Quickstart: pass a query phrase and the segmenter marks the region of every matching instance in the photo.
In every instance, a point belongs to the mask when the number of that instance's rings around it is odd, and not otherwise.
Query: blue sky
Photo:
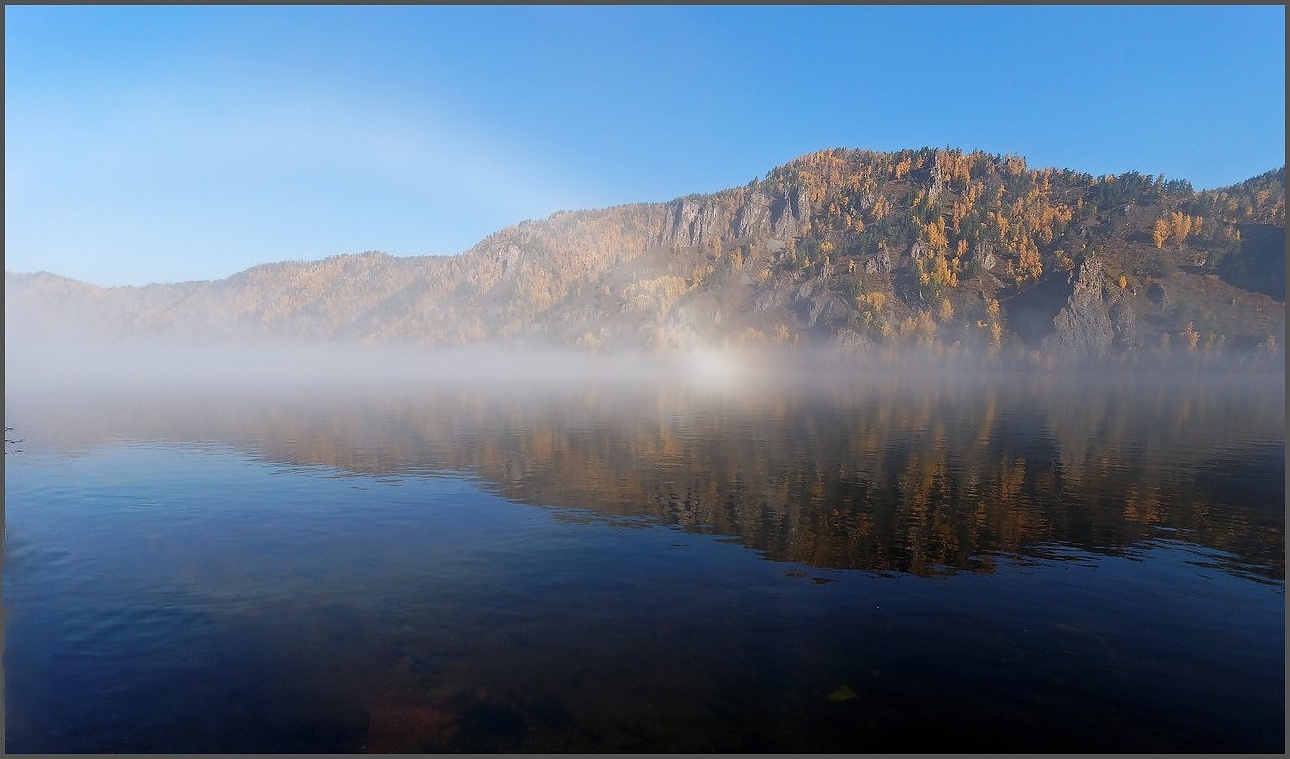
[[[1024,155],[1031,166],[1055,166],[1098,174],[1134,171],[1190,180],[1198,189],[1231,184],[1285,164],[1285,10],[1283,6],[857,7],[61,7],[5,8],[5,270],[51,272],[107,286],[226,277],[256,264],[378,249],[396,255],[457,254],[497,229],[561,210],[657,200],[740,185],[799,155],[830,146],[888,150],[932,146]]]

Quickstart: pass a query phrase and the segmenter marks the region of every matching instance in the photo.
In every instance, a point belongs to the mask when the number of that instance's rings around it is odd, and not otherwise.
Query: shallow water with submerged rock
[[[683,383],[530,382],[523,390],[502,383],[392,382],[223,392],[216,388],[6,389],[6,422],[24,442],[6,455],[4,564],[6,749],[13,752],[1156,751],[1284,751],[1284,377],[1070,378],[1024,374],[981,377],[871,374],[740,390]]]

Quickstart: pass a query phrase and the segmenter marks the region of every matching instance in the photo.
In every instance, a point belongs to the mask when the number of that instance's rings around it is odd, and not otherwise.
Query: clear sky
[[[1031,167],[1052,166],[1099,174],[1135,171],[1189,180],[1197,189],[1229,185],[1285,164],[1285,10],[1283,6],[818,7],[43,7],[5,7],[5,270],[49,271],[104,286],[226,277],[256,264],[377,249],[400,256],[459,253],[497,229],[560,210],[675,198],[740,185],[797,156],[830,146],[890,150],[931,146],[1025,155]]]

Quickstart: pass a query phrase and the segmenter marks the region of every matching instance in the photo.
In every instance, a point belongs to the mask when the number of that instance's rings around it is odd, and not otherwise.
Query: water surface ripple
[[[987,382],[856,381],[744,393],[689,387],[554,385],[521,393],[458,385],[337,387],[228,396],[184,392],[6,395],[6,421],[26,442],[5,460],[5,749],[16,752],[779,751],[1284,751],[1284,392],[1252,383],[1073,383],[1025,378]]]

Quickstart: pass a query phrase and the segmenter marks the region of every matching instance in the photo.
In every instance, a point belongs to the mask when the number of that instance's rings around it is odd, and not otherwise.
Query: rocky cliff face
[[[1025,345],[1053,355],[1076,357],[1099,357],[1131,349],[1137,345],[1137,318],[1132,306],[1119,288],[1108,281],[1101,260],[1089,257],[1068,273],[1051,275],[1035,286],[1016,295],[1008,305],[1011,324]]]
[[[651,240],[652,244],[662,247],[710,248],[718,241],[758,239],[784,240],[799,237],[811,220],[810,196],[804,186],[783,195],[773,195],[760,189],[728,192],[710,196],[693,196],[672,201],[666,205],[665,220],[657,235]]]
[[[1082,356],[1103,356],[1118,348],[1122,349],[1132,347],[1136,337],[1136,320],[1134,312],[1119,290],[1109,285],[1101,264],[1095,257],[1084,261],[1066,277],[1065,286],[1070,293],[1052,321],[1053,332],[1042,340],[1041,346],[1044,352]]]

